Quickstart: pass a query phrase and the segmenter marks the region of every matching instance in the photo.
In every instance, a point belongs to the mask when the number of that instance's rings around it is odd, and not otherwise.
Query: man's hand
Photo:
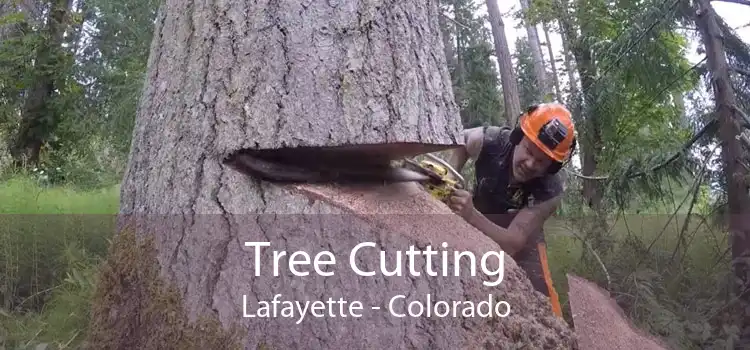
[[[447,204],[451,209],[463,218],[467,219],[473,214],[474,210],[471,193],[465,190],[461,189],[457,189],[450,196]]]

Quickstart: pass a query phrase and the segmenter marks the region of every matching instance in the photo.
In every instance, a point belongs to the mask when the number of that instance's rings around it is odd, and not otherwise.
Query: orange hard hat
[[[560,104],[556,103],[538,104],[531,108],[521,117],[520,126],[523,132],[533,143],[554,160],[558,162],[563,162],[572,150],[575,142],[575,127],[572,119],[572,115],[567,108]]]

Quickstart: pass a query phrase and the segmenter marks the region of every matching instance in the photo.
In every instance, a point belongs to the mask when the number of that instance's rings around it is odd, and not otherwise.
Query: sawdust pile
[[[380,340],[369,344],[374,348],[389,347],[443,348],[486,348],[507,349],[519,347],[533,349],[577,349],[573,332],[564,321],[554,316],[546,298],[533,290],[523,271],[506,255],[504,281],[497,287],[482,286],[483,275],[480,270],[474,278],[464,269],[459,278],[447,277],[413,277],[410,285],[409,299],[424,300],[424,295],[430,293],[434,299],[483,301],[491,294],[497,299],[508,302],[513,311],[507,318],[441,319],[418,318],[397,319],[390,315],[379,321],[371,321],[372,332],[383,333],[376,337]],[[330,210],[358,217],[369,224],[355,224],[378,229],[370,232],[371,237],[358,237],[358,241],[376,241],[385,251],[406,250],[410,244],[423,248],[427,245],[438,248],[444,241],[451,249],[475,252],[478,258],[483,252],[500,249],[497,245],[414,184],[398,184],[384,187],[355,189],[305,185],[296,187],[296,193]],[[390,296],[404,291],[393,278],[367,293],[372,297],[386,299]],[[355,345],[343,341],[339,342],[332,336],[319,339],[328,346]],[[269,343],[285,346],[297,346],[277,337]],[[357,288],[344,288],[351,299]],[[360,334],[351,334],[350,338],[359,338]],[[358,328],[355,321],[347,326]],[[349,233],[356,229],[350,227]]]
[[[413,183],[373,188],[340,188],[325,186],[290,186],[262,185],[262,213],[247,214],[250,203],[239,193],[227,193],[224,202],[226,212],[245,214],[195,216],[179,250],[189,253],[185,260],[174,259],[169,225],[162,225],[154,239],[154,254],[159,263],[127,248],[109,260],[117,260],[103,267],[110,277],[96,300],[91,348],[193,349],[205,344],[233,344],[246,349],[386,349],[390,348],[441,349],[578,349],[573,332],[564,321],[553,315],[548,299],[535,291],[521,269],[506,255],[502,284],[492,287],[482,284],[497,277],[483,275],[481,257],[486,252],[499,250],[498,246]],[[389,268],[394,267],[393,253],[414,247],[422,251],[429,245],[440,250],[444,241],[451,251],[473,252],[476,257],[476,275],[472,276],[466,259],[459,264],[460,274],[454,277],[455,265],[433,261],[435,272],[447,267],[448,276],[429,276],[423,259],[418,259],[415,268],[420,276],[412,276],[405,257],[402,269],[404,276],[360,276],[350,268],[350,251],[361,242],[374,242],[377,247],[364,249],[356,258],[356,265],[366,270],[379,271],[381,249],[390,257],[386,262]],[[507,317],[468,317],[436,316],[398,317],[389,312],[389,301],[399,294],[405,297],[395,304],[395,312],[406,312],[408,302],[417,301],[427,306],[428,300],[454,302],[506,302],[511,311]],[[293,317],[282,317],[283,304],[276,304],[276,317],[247,317],[258,312],[260,302],[314,302],[341,299],[362,304],[361,317],[312,317],[309,310],[301,322],[297,311]],[[308,253],[312,263],[317,253],[330,250],[337,259],[330,276],[318,275],[311,265],[296,267],[311,273],[306,276],[294,276],[286,265],[291,254],[300,250]],[[245,246],[244,242],[270,242],[271,246],[263,249],[258,260],[262,274],[255,276],[254,248]],[[287,251],[277,275],[273,271],[274,251]],[[247,188],[232,186],[237,191],[259,191],[250,183]],[[491,270],[500,264],[491,257],[487,262]],[[225,258],[217,263],[210,258],[220,254]],[[340,306],[336,305],[329,310],[338,315]],[[158,270],[173,272],[159,275]]]
[[[580,349],[595,349],[628,350],[632,349],[653,350],[667,350],[667,346],[657,339],[636,328],[628,319],[620,307],[610,297],[607,292],[593,283],[575,275],[568,274],[569,293],[577,296],[570,301],[573,320],[576,326],[576,332]]]

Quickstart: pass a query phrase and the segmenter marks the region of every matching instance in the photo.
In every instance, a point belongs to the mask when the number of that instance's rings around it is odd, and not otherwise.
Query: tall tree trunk
[[[585,235],[584,239],[590,242],[594,252],[605,253],[612,249],[612,241],[605,235],[609,231],[605,208],[603,206],[603,188],[600,181],[593,178],[598,166],[598,157],[602,150],[600,126],[596,116],[591,109],[595,104],[593,86],[597,74],[595,63],[592,58],[592,52],[587,42],[578,36],[573,24],[573,19],[562,2],[558,2],[559,22],[561,26],[564,41],[570,45],[570,51],[575,60],[575,64],[581,83],[579,93],[574,93],[571,100],[573,116],[577,119],[579,150],[582,166],[581,172],[586,178],[582,179],[582,196],[586,204],[593,212],[593,217],[582,221],[583,226],[581,228]],[[594,263],[594,258],[586,250],[582,259],[589,262]],[[586,33],[582,33],[582,37],[586,37]]]
[[[563,35],[561,40],[563,48],[565,69],[568,76],[569,86],[571,97],[578,95],[578,82],[575,75],[576,69],[573,62],[572,54],[569,43],[567,38]],[[571,103],[571,99],[568,103]]]
[[[549,26],[546,21],[542,24],[545,37],[546,45],[550,59],[550,63],[552,71],[552,79],[555,93],[555,97],[558,102],[562,103],[564,102],[561,91],[555,57],[549,34]]]
[[[563,42],[567,42],[570,47],[570,51],[575,59],[578,73],[581,80],[580,95],[574,94],[573,104],[575,109],[580,108],[581,102],[585,102],[586,109],[581,108],[579,123],[584,131],[579,136],[580,149],[582,157],[582,174],[586,176],[593,176],[597,168],[597,158],[601,150],[601,139],[600,130],[596,116],[590,113],[590,108],[596,103],[593,99],[594,94],[591,90],[597,74],[595,64],[592,58],[592,51],[584,41],[579,39],[570,20],[570,16],[562,5],[560,9],[561,15],[559,19],[563,34]],[[583,179],[583,196],[590,207],[599,213],[603,197],[599,180]]]
[[[681,127],[688,127],[690,122],[690,118],[688,117],[685,105],[685,98],[682,92],[676,92],[672,94],[674,102],[675,107],[676,107],[680,114],[680,119]]]
[[[750,256],[750,197],[748,193],[748,170],[741,164],[744,152],[740,142],[737,138],[741,132],[739,123],[742,119],[738,113],[736,97],[731,83],[728,64],[716,13],[708,0],[699,0],[696,15],[696,23],[701,35],[707,58],[707,64],[711,79],[719,125],[718,135],[722,143],[722,155],[728,200],[728,227],[731,238],[732,262],[736,282],[735,287],[738,303],[734,309],[739,311],[737,316],[741,332],[739,342],[735,345],[736,349],[750,349],[750,264],[748,260]]]
[[[534,66],[535,77],[539,85],[542,96],[538,96],[544,101],[549,101],[550,99],[551,90],[547,75],[539,37],[537,27],[533,24],[527,22],[525,26],[527,32],[528,40],[532,55]],[[528,13],[529,7],[529,0],[520,0],[521,7],[524,14]]]
[[[16,165],[35,164],[39,161],[40,150],[59,121],[57,114],[51,103],[52,96],[55,89],[55,75],[60,67],[55,67],[59,58],[64,33],[66,29],[65,21],[73,0],[54,0],[48,15],[48,21],[45,31],[45,39],[38,49],[35,62],[35,77],[30,87],[22,109],[20,125],[11,147],[11,154]]]
[[[505,115],[508,125],[514,125],[516,120],[521,113],[520,100],[516,76],[513,70],[512,61],[504,29],[504,23],[496,0],[486,0],[488,13],[493,35],[495,50],[498,62],[504,99]]]
[[[444,14],[441,12],[439,15],[439,24],[441,29],[441,33],[443,41],[444,53],[446,58],[446,62],[450,72],[456,68],[454,48],[454,43],[451,35],[450,26],[451,26],[446,19]]]
[[[350,1],[335,7],[326,2],[279,1],[272,5],[250,2],[167,2],[158,16],[144,91],[136,121],[129,164],[122,185],[120,226],[93,301],[89,344],[96,349],[357,348],[365,345],[376,348],[446,348],[511,347],[517,343],[535,347],[572,348],[574,340],[567,326],[553,315],[546,298],[532,291],[531,284],[511,258],[482,260],[503,273],[502,285],[487,287],[481,281],[495,281],[491,276],[476,277],[468,270],[470,259],[429,267],[418,256],[413,267],[403,260],[402,276],[356,275],[353,265],[366,271],[380,271],[380,253],[390,271],[397,252],[429,245],[481,254],[501,249],[413,183],[356,187],[270,183],[233,171],[222,159],[238,151],[263,150],[279,155],[346,145],[362,159],[380,155],[392,158],[457,146],[461,128],[443,52],[435,1],[392,0],[379,3]],[[388,311],[402,313],[410,301],[443,300],[485,301],[499,295],[514,308],[503,323],[491,318],[443,318],[436,323],[427,316],[398,318]],[[285,316],[288,302],[319,302],[307,306],[307,316]],[[292,260],[323,263],[322,270],[287,263]],[[271,317],[261,315],[262,301],[270,303]],[[244,242],[269,242],[270,246],[257,249]],[[375,242],[356,253],[356,244]],[[293,275],[294,270],[311,272],[308,276]],[[447,267],[447,277],[433,277]],[[282,264],[274,275],[274,261]],[[429,313],[444,311],[441,304]],[[277,250],[288,252],[285,256],[275,256]]]
[[[463,87],[465,86],[466,78],[466,74],[464,54],[465,41],[464,38],[464,29],[461,25],[455,24],[456,42],[456,66],[454,71],[455,79],[459,88],[454,91],[454,96],[459,106],[459,110],[464,108],[464,103],[465,99],[463,91]],[[453,2],[456,23],[462,23],[462,19],[459,0]]]

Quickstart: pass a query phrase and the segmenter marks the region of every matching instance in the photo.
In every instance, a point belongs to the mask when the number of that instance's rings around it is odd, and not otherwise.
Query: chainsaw
[[[335,148],[300,147],[296,148],[271,150],[242,150],[229,156],[223,162],[243,174],[265,181],[285,183],[327,183],[350,184],[384,184],[396,182],[418,182],[433,196],[444,203],[456,189],[464,189],[466,185],[463,176],[444,160],[432,154],[425,154],[426,159],[406,158],[394,161],[384,158]]]
[[[452,193],[457,189],[464,189],[466,186],[463,176],[444,160],[430,153],[424,155],[430,159],[417,162],[414,158],[408,158],[403,160],[403,167],[428,176],[428,179],[421,181],[422,184],[429,193],[442,202],[446,202]]]

